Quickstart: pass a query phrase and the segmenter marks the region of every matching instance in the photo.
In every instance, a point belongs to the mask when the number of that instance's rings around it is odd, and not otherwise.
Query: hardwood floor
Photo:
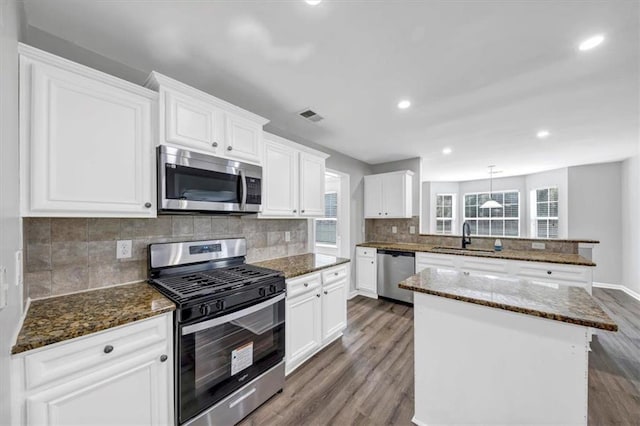
[[[243,421],[242,426],[256,425],[410,425],[413,412],[413,313],[411,307],[386,301],[358,297],[348,302],[348,327],[342,339],[327,347],[288,377],[283,392],[275,396]],[[621,292],[614,290],[594,289],[594,295],[621,327],[618,333],[601,332],[594,339],[589,361],[589,421],[590,425],[640,424],[640,303]]]

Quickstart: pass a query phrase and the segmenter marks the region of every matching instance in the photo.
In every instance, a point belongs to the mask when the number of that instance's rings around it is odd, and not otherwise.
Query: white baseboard
[[[639,301],[640,301],[640,293],[630,289],[627,287],[619,284],[603,283],[597,282],[593,282],[593,287],[600,288],[613,289],[622,291],[627,294],[631,297]]]
[[[350,300],[359,295],[359,292],[357,290],[353,290],[355,291],[350,292],[347,297],[347,300]]]
[[[348,295],[347,300],[349,300],[357,296],[362,296],[374,299],[378,299],[378,298],[377,294],[366,291],[363,291],[355,290]]]
[[[414,416],[411,420],[412,423],[418,426],[427,426],[427,424],[417,419],[414,414]]]

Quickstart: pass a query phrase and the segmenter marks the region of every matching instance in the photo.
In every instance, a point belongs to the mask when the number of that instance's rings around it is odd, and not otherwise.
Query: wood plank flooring
[[[410,425],[413,414],[413,311],[411,307],[386,301],[357,297],[348,302],[348,327],[342,339],[335,342],[311,359],[288,377],[283,392],[272,398],[243,421],[241,425]],[[620,291],[612,290],[594,289],[594,294],[620,326],[619,333],[600,332],[594,339],[590,355],[589,400],[589,421],[591,425],[640,424],[640,303]]]

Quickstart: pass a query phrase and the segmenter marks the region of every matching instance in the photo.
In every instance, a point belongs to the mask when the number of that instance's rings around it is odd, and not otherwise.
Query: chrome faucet
[[[463,224],[462,234],[462,248],[466,250],[466,246],[471,244],[471,230],[470,225],[466,220]]]

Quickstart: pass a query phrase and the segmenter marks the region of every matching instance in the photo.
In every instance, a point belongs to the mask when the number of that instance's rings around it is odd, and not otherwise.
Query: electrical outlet
[[[117,243],[117,251],[116,255],[117,259],[122,259],[131,258],[132,256],[132,240],[118,240]]]
[[[544,250],[545,248],[545,243],[539,242],[532,242],[532,247],[533,249]]]
[[[284,236],[285,242],[290,242],[291,240],[291,236],[290,231],[285,231],[285,235]]]
[[[397,232],[397,226],[392,226],[392,233],[396,234]]]
[[[416,232],[416,227],[414,226],[410,226],[409,229],[409,233],[411,234],[415,234]]]

